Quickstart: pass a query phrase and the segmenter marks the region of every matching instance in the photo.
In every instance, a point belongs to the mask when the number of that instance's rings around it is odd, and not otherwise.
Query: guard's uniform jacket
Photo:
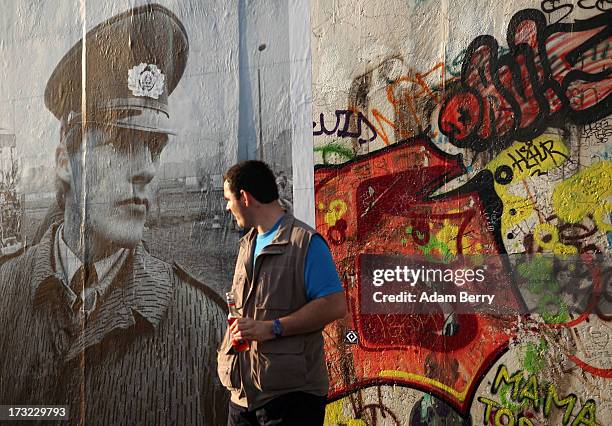
[[[217,426],[226,422],[228,393],[217,381],[215,363],[216,349],[226,327],[226,314],[210,290],[187,283],[172,266],[150,255],[141,244],[132,251],[96,308],[85,322],[76,321],[60,281],[62,275],[54,265],[54,225],[47,232],[40,243],[0,267],[0,405],[69,405],[69,424],[104,425],[151,425],[180,424]]]
[[[251,342],[250,350],[238,354],[233,350],[228,329],[219,350],[218,365],[220,381],[231,391],[231,401],[252,410],[258,408],[277,396],[296,391],[302,391],[322,396],[327,394],[329,386],[323,344],[322,330],[304,334],[282,337],[264,342]],[[253,269],[253,252],[257,231],[253,229],[241,239],[232,288],[236,296],[236,307],[242,316],[259,320],[272,320],[286,316],[298,310],[307,303],[304,275],[305,260],[309,244],[316,231],[287,213],[281,223],[273,241],[265,247],[257,258]]]

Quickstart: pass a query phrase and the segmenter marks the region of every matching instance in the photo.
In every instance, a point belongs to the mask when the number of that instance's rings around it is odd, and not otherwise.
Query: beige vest
[[[264,342],[251,342],[251,350],[238,354],[233,350],[228,329],[221,344],[218,355],[218,371],[221,383],[231,391],[233,402],[243,406],[248,406],[249,410],[258,408],[273,398],[289,392],[302,391],[325,396],[329,387],[323,344],[322,329],[311,333],[278,338]],[[236,306],[241,316],[262,320],[272,320],[286,316],[297,310],[307,303],[304,276],[305,259],[310,241],[316,231],[287,213],[279,226],[276,236],[257,258],[254,269],[252,259],[257,232],[254,228],[241,240],[232,288],[236,296]]]

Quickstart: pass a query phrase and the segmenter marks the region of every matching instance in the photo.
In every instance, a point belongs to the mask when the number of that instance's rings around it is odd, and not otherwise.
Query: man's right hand
[[[261,342],[276,338],[273,331],[272,321],[260,321],[248,318],[238,318],[233,323],[230,328],[231,335],[233,339],[242,340],[252,340]]]

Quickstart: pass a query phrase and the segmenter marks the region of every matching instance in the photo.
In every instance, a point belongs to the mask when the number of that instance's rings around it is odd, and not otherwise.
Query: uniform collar
[[[111,332],[130,329],[143,321],[151,327],[157,328],[166,312],[174,290],[174,282],[171,267],[164,262],[150,255],[140,242],[130,253],[107,292],[100,305],[90,316],[84,329],[78,334],[67,355],[69,360],[85,349],[100,342]],[[38,245],[32,248],[35,258],[32,277],[33,304],[36,309],[53,308],[55,303],[59,303],[58,294],[61,289],[62,273],[56,270],[53,240],[59,224],[54,224],[47,231]],[[58,315],[60,310],[55,310]]]
[[[59,284],[63,278],[62,273],[57,271],[55,259],[54,246],[53,242],[59,223],[53,223],[45,233],[38,244],[30,249],[35,257],[33,268],[31,281],[33,297],[33,303],[35,307],[49,303],[50,299],[45,296],[48,296],[53,284]]]
[[[60,223],[55,234],[54,241],[54,250],[56,269],[64,275],[66,283],[70,284],[76,272],[84,264],[81,260],[70,248],[64,241],[63,234],[64,224]],[[127,249],[119,249],[111,255],[99,260],[93,264],[99,282],[103,282],[109,272],[116,262]]]

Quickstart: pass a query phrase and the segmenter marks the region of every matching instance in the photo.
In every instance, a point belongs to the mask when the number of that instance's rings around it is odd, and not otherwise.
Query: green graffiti
[[[521,403],[516,404],[511,401],[509,397],[510,396],[510,392],[512,385],[504,383],[501,387],[499,392],[499,396],[500,400],[502,406],[509,409],[514,412],[518,412],[523,409],[528,407],[529,403],[524,401]]]
[[[446,72],[453,77],[459,77],[461,74],[461,69],[468,49],[463,49],[454,57],[452,61],[446,63]],[[498,52],[498,57],[503,55],[509,52],[509,48],[500,45]]]
[[[568,308],[566,303],[557,295],[548,293],[541,296],[538,302],[538,311],[542,316],[546,324],[558,324],[566,322],[570,319]]]
[[[535,374],[541,371],[545,368],[546,364],[546,353],[548,350],[548,346],[547,342],[543,339],[541,339],[538,345],[531,342],[527,343],[524,358],[524,366],[525,370],[531,374]]]
[[[560,290],[560,286],[558,282],[554,277],[554,268],[553,259],[541,256],[535,256],[531,261],[518,265],[517,271],[521,277],[525,278],[528,282],[527,289],[531,292],[539,297],[537,311],[542,317],[547,324],[556,324],[565,322],[569,320],[569,313],[567,305],[557,294]]]
[[[455,257],[446,243],[437,239],[435,235],[430,235],[430,240],[424,245],[417,245],[418,248],[424,256],[426,260],[434,263],[442,261],[442,263],[449,263]],[[417,230],[413,233],[418,240],[423,240],[424,234]],[[412,227],[408,226],[404,230],[407,235],[412,235],[413,231]],[[441,259],[432,255],[433,250],[438,250],[441,256]],[[401,241],[403,245],[407,245],[407,239],[402,237]]]
[[[328,143],[330,144],[315,147],[314,150],[315,153],[320,152],[322,156],[323,164],[329,164],[328,156],[333,155],[337,155],[341,161],[348,161],[352,159],[356,156],[354,152],[350,149],[336,142]]]

